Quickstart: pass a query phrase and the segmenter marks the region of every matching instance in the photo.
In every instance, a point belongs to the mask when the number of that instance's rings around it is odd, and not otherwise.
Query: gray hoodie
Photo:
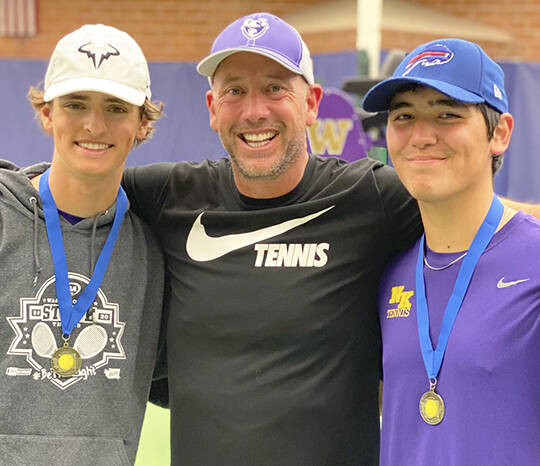
[[[0,159],[0,465],[80,465],[105,466],[128,465],[134,462],[155,359],[161,316],[163,285],[163,265],[161,253],[148,228],[131,212],[126,213],[105,276],[92,306],[71,334],[70,345],[77,348],[83,359],[80,373],[70,378],[58,378],[50,368],[50,355],[63,344],[56,295],[54,273],[39,193],[33,187],[28,177],[43,173],[48,163],[22,169]],[[76,298],[89,281],[93,268],[109,232],[115,212],[115,206],[105,212],[72,225],[60,218],[72,294]]]

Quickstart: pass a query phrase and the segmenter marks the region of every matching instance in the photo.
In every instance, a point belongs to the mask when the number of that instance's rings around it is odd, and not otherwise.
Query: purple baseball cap
[[[297,30],[277,16],[265,12],[251,14],[235,21],[226,27],[217,37],[213,44],[210,55],[203,59],[197,66],[197,70],[200,74],[211,78],[219,65],[226,57],[239,52],[253,52],[267,57],[277,62],[287,69],[304,77],[309,84],[314,84],[313,69],[309,51]]]
[[[403,86],[410,83],[417,83],[434,89],[458,101],[469,103],[486,103],[502,113],[508,112],[508,103],[504,85],[504,73],[500,66],[491,59],[477,44],[460,39],[448,38],[437,40],[423,44],[407,55],[395,70],[391,77],[372,87],[365,96],[362,103],[363,109],[370,112],[388,111],[391,100],[397,91]]]

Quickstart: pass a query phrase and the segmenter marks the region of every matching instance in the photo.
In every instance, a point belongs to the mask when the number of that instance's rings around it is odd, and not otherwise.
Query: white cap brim
[[[85,91],[93,91],[111,95],[131,104],[138,106],[142,106],[148,96],[144,93],[124,84],[114,81],[90,77],[83,78],[74,78],[58,82],[52,85],[45,91],[44,98],[44,102],[49,102],[58,97],[76,92]]]

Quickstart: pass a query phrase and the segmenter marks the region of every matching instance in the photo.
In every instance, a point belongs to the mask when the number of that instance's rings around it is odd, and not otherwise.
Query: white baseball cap
[[[126,33],[110,26],[99,24],[95,25],[85,25],[63,37],[58,43],[51,57],[45,77],[44,90],[44,100],[48,102],[60,96],[79,91],[95,91],[105,93],[137,106],[142,106],[146,98],[151,99],[149,70],[144,54],[134,39]]]

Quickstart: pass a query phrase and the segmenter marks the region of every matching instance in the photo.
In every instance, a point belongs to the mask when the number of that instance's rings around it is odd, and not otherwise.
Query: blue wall
[[[205,158],[217,158],[225,155],[216,134],[208,128],[208,115],[204,98],[208,85],[207,80],[196,73],[194,63],[150,63],[152,82],[153,98],[165,102],[165,117],[158,123],[155,138],[133,151],[128,160],[129,166],[160,161],[176,161],[180,160],[199,161]],[[536,111],[540,98],[540,64],[512,63],[501,63],[506,75],[506,86],[510,102],[510,112],[515,116],[516,126],[510,147],[507,153],[502,171],[496,176],[495,185],[497,193],[516,199],[540,202],[540,183],[536,182],[540,170],[540,158],[537,154],[536,140],[540,130],[540,120],[536,118]],[[15,60],[5,59],[0,61],[0,93],[4,107],[3,123],[0,127],[0,157],[9,159],[22,166],[43,160],[50,160],[53,148],[51,138],[42,132],[25,97],[30,85],[37,85],[43,80],[47,63],[43,60]],[[340,88],[344,79],[354,77],[358,69],[357,56],[354,51],[335,54],[314,56],[315,77],[323,86]]]

